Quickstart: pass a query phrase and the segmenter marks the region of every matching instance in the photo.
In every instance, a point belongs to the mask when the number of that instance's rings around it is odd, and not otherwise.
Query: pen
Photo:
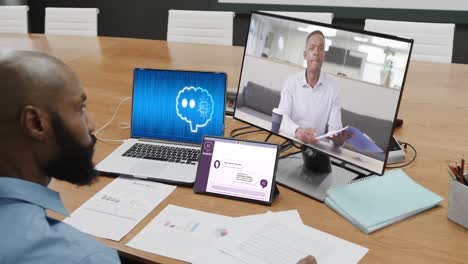
[[[449,175],[453,180],[458,181],[457,177],[454,175],[450,169],[449,167],[448,171]]]
[[[465,174],[464,173],[465,161],[463,157],[461,160],[461,172],[462,178]]]
[[[449,168],[450,170],[455,176],[460,183],[465,184],[464,182],[465,182],[462,175],[461,177],[457,169],[456,168],[456,167],[449,165]]]

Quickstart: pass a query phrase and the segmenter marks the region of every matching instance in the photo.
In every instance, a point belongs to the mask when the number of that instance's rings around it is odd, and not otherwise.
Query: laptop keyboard
[[[154,145],[148,144],[136,143],[121,156],[127,157],[156,160],[194,165],[198,162],[199,158],[200,150],[198,149],[187,148],[167,146],[161,145]]]

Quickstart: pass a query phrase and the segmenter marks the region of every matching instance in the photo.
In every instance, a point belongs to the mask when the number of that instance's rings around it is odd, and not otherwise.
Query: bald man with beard
[[[86,114],[86,95],[77,78],[70,68],[56,58],[42,53],[26,51],[2,51],[0,55],[0,75],[2,94],[0,101],[2,108],[0,112],[0,145],[3,149],[0,153],[0,232],[2,239],[0,250],[0,263],[120,263],[117,252],[101,244],[93,238],[64,223],[47,217],[46,209],[69,217],[58,193],[46,187],[53,177],[77,185],[90,185],[97,175],[92,160],[96,140],[92,133],[95,127]]]

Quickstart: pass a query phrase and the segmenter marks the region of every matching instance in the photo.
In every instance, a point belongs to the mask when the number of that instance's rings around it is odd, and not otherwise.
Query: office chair
[[[310,12],[293,12],[273,11],[259,11],[261,12],[279,15],[285,16],[302,19],[306,20],[319,22],[328,24],[332,24],[332,22],[334,15],[333,13]]]
[[[28,6],[28,1],[26,0],[0,0],[0,6],[19,6],[17,5],[24,6]]]
[[[45,34],[66,35],[96,36],[97,36],[97,25],[99,9],[95,8],[58,8],[46,7],[45,24]]]
[[[414,43],[411,58],[411,60],[418,61],[440,62],[451,63],[452,57],[455,24],[428,23],[412,22],[378,20],[365,19],[365,30],[390,34],[408,38],[414,39]],[[403,125],[403,120],[398,118],[395,123],[396,128]]]
[[[6,6],[0,5],[0,33],[19,33],[28,34],[28,16],[29,6],[24,6],[18,5]]]
[[[411,60],[418,61],[443,62],[448,63],[452,63],[452,56],[455,24],[430,23],[412,22],[377,20],[365,19],[365,30],[379,32],[414,39],[414,43],[411,58]]]
[[[207,11],[169,10],[167,37],[167,41],[197,43],[204,44],[227,45],[227,46],[232,45],[233,39],[233,19],[235,15],[234,12]]]

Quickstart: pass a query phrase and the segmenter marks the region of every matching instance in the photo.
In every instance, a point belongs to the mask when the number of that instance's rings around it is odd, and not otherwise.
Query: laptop
[[[181,185],[194,185],[200,152],[200,145],[204,135],[217,136],[222,136],[224,131],[224,118],[226,82],[226,74],[218,72],[207,72],[149,69],[136,68],[134,74],[131,120],[131,138],[127,140],[96,166],[97,171],[106,173],[123,175]]]

